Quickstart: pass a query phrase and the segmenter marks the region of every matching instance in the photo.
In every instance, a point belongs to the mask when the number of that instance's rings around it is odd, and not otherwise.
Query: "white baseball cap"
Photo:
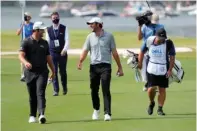
[[[31,18],[31,14],[28,12],[23,13],[27,16],[30,16]]]
[[[151,17],[151,23],[154,24],[158,24],[159,20],[159,15],[158,15],[154,13]]]
[[[40,29],[46,29],[47,28],[43,22],[39,21],[37,22],[35,22],[33,26],[33,30]]]
[[[98,17],[94,17],[86,23],[89,24],[87,25],[94,23],[104,24],[103,23],[102,21],[101,18]]]

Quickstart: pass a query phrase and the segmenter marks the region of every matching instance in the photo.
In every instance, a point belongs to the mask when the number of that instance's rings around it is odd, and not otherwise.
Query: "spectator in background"
[[[30,13],[29,12],[25,12],[24,17],[24,21],[23,21],[21,25],[20,23],[20,27],[17,31],[17,35],[23,34],[21,36],[21,41],[31,36],[32,35],[33,27],[33,23],[30,21],[31,19],[32,18]],[[21,79],[20,79],[23,83],[24,81],[24,64],[23,66],[21,62]]]

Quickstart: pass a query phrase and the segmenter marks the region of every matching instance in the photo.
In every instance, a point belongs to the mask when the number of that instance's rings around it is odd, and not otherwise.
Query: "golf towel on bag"
[[[138,63],[138,54],[135,53],[131,51],[127,50],[124,50],[122,56],[126,59],[127,57],[127,65],[133,69],[134,69],[135,73],[134,72],[135,77],[134,75],[136,81],[139,82],[147,82],[146,69],[147,71],[147,61],[148,57],[146,55],[143,60],[143,65],[141,70],[140,71],[137,67]],[[174,66],[172,70],[172,74],[169,78],[169,84],[173,83],[171,82],[181,83],[183,79],[185,71],[184,73],[184,71],[182,67],[181,62],[175,59],[175,61]]]

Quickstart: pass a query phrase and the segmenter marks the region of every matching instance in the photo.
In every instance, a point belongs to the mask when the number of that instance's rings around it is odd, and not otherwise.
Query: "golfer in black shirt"
[[[45,27],[43,22],[35,22],[33,26],[33,34],[28,38],[27,38],[22,42],[19,54],[19,58],[22,63],[24,64],[25,68],[24,73],[25,77],[25,81],[27,85],[29,95],[30,111],[29,123],[33,123],[37,121],[36,120],[37,109],[39,114],[39,119],[38,119],[41,124],[46,122],[46,119],[44,115],[45,110],[46,106],[45,92],[47,84],[49,71],[47,67],[47,62],[52,72],[52,74],[49,79],[54,79],[54,72],[55,74],[54,68],[51,57],[49,53],[49,48],[48,43],[46,40],[42,39]]]

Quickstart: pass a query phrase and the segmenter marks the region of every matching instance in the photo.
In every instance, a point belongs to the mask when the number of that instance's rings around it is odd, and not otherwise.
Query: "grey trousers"
[[[30,116],[32,116],[36,117],[37,111],[38,110],[39,115],[44,115],[45,110],[46,106],[45,91],[47,86],[48,76],[48,72],[44,72],[40,74],[36,74],[32,80],[27,83],[27,87],[29,95],[30,112]]]

